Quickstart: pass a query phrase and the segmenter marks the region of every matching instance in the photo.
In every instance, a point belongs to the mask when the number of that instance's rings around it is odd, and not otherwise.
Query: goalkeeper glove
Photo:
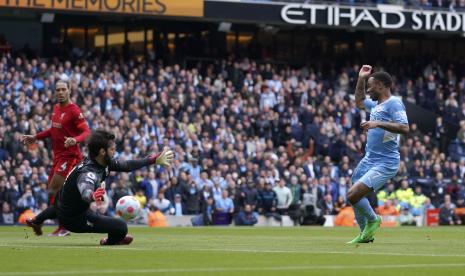
[[[164,167],[168,167],[170,166],[174,159],[174,153],[167,147],[165,147],[161,153],[154,155],[148,157],[153,160],[151,161],[157,165],[160,165]]]
[[[92,198],[93,196],[94,201],[99,202],[103,201],[104,200],[105,190],[104,188],[101,187],[97,188],[92,194]]]

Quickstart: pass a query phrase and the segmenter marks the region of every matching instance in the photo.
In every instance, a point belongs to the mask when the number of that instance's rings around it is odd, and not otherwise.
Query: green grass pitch
[[[357,246],[344,244],[357,234],[357,228],[324,228],[308,227],[286,228],[174,228],[156,229],[137,227],[130,227],[130,233],[136,238],[131,246],[100,247],[98,243],[102,235],[98,234],[73,234],[68,237],[47,237],[46,234],[52,231],[52,227],[45,227],[45,236],[39,237],[34,236],[31,230],[24,227],[0,227],[0,276],[7,275],[192,275],[366,275],[465,275],[465,228],[456,227],[432,228],[381,228],[374,243]]]

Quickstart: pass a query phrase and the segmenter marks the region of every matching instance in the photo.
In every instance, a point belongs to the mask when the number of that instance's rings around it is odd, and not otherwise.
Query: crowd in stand
[[[91,129],[104,128],[115,132],[117,145],[117,158],[133,159],[157,152],[164,146],[170,146],[176,152],[176,160],[172,169],[152,168],[139,170],[134,173],[111,174],[107,179],[107,204],[94,210],[112,215],[117,198],[133,193],[150,213],[160,212],[166,215],[199,215],[194,224],[228,224],[234,216],[236,224],[253,224],[256,218],[254,212],[278,219],[287,213],[299,224],[322,224],[322,215],[338,213],[346,207],[346,195],[353,170],[363,156],[366,137],[359,127],[361,116],[351,96],[360,65],[354,64],[331,68],[332,74],[323,74],[321,67],[310,65],[300,68],[257,63],[252,60],[230,58],[189,68],[157,62],[124,61],[115,57],[105,58],[98,56],[70,61],[32,59],[7,54],[0,59],[0,201],[1,207],[0,223],[15,223],[24,210],[41,210],[48,205],[47,176],[51,163],[51,145],[40,141],[29,149],[20,143],[20,134],[34,134],[50,127],[50,117],[54,99],[54,84],[59,79],[69,80],[73,101],[79,105]],[[440,208],[444,224],[460,223],[454,209],[464,207],[465,191],[462,180],[465,173],[465,154],[448,154],[452,146],[454,153],[465,146],[465,103],[462,97],[465,87],[465,75],[456,64],[441,64],[430,62],[412,67],[404,66],[405,72],[396,71],[400,64],[387,64],[383,67],[395,76],[393,94],[437,113],[436,131],[425,134],[412,122],[410,134],[402,138],[400,171],[373,202],[380,212],[403,213],[408,223],[409,217],[423,214],[426,209]],[[447,138],[444,121],[462,121],[456,137]]]

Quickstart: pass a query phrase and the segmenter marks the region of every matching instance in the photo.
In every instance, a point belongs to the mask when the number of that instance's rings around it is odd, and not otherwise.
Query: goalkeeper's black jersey
[[[57,198],[55,203],[59,216],[70,217],[77,216],[87,211],[93,199],[92,193],[98,188],[100,187],[102,181],[105,181],[109,171],[129,172],[151,164],[153,160],[148,158],[146,159],[123,161],[112,159],[106,168],[93,160],[86,158],[74,168],[67,177],[62,187],[57,194]]]
[[[92,192],[99,188],[102,181],[104,181],[108,173],[108,167],[106,168],[100,165],[96,162],[90,159],[86,158],[72,170],[66,179],[63,186],[57,194],[56,204],[57,210],[59,215],[68,217],[75,216],[87,211],[92,201]]]

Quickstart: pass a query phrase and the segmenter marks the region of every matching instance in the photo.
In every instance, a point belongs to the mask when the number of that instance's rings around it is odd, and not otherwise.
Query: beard
[[[112,158],[106,153],[104,159],[107,165],[109,164]]]

